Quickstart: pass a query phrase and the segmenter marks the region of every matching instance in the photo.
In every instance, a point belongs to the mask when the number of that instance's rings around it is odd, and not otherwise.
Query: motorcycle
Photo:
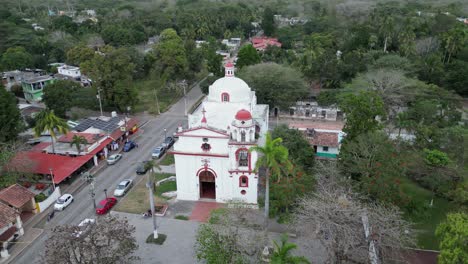
[[[147,218],[152,217],[152,215],[151,210],[146,211],[148,212],[143,213],[142,217],[143,215],[143,218]]]
[[[55,211],[53,210],[52,212],[48,214],[48,218],[47,221],[49,221],[54,217]]]

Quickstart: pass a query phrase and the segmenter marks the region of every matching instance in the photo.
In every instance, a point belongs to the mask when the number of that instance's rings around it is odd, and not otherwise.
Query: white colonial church
[[[253,172],[257,158],[257,153],[248,151],[252,146],[263,145],[264,136],[268,129],[268,105],[257,105],[255,94],[244,81],[234,76],[234,66],[231,62],[225,65],[225,77],[218,79],[209,88],[209,94],[195,112],[188,117],[188,129],[178,131],[179,140],[175,143],[173,153],[175,157],[175,161],[177,184],[177,198],[183,200],[214,199],[218,202],[226,202],[233,199],[240,200],[253,204],[257,204],[257,195],[258,175]]]

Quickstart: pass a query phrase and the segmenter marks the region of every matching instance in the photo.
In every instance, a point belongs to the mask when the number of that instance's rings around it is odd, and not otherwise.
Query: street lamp
[[[49,168],[50,173],[53,187],[53,188],[55,192],[55,187],[56,189],[54,179],[53,169],[51,168]]]
[[[99,88],[97,89],[98,95],[96,96],[99,101],[100,113],[102,117],[103,115],[103,111],[102,107],[101,94],[100,95],[101,89]]]
[[[164,139],[166,139],[167,135],[167,130],[168,129],[164,128]]]
[[[102,190],[104,191],[106,200],[108,199],[107,193],[107,189]]]

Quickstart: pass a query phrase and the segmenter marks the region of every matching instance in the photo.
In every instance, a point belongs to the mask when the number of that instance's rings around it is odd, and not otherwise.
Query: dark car
[[[155,148],[152,153],[152,158],[157,158],[157,159],[161,158],[164,154],[166,150],[164,146],[160,146],[156,148]]]
[[[117,199],[113,197],[108,197],[110,198],[105,199],[100,202],[99,203],[96,208],[96,214],[100,214],[101,215],[106,213],[117,203]]]
[[[138,175],[142,175],[146,174],[146,173],[149,169],[150,168],[146,167],[147,161],[143,161],[145,162],[141,162],[138,166],[136,170],[136,172]]]
[[[137,144],[133,141],[129,141],[127,142],[126,142],[123,148],[124,153],[125,152],[128,152],[132,150],[133,148],[137,147]]]
[[[174,138],[169,136],[168,138],[167,136],[163,144],[161,145],[165,146],[166,149],[168,149],[172,147],[175,142]]]

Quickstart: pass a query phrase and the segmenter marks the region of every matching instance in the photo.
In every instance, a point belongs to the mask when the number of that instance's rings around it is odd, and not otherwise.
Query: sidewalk
[[[0,263],[9,263],[27,247],[31,243],[36,239],[43,233],[43,229],[35,228],[30,228],[29,230],[25,230],[25,234],[18,239],[15,243],[15,245],[11,248],[10,253],[10,255],[8,259],[1,260]]]

